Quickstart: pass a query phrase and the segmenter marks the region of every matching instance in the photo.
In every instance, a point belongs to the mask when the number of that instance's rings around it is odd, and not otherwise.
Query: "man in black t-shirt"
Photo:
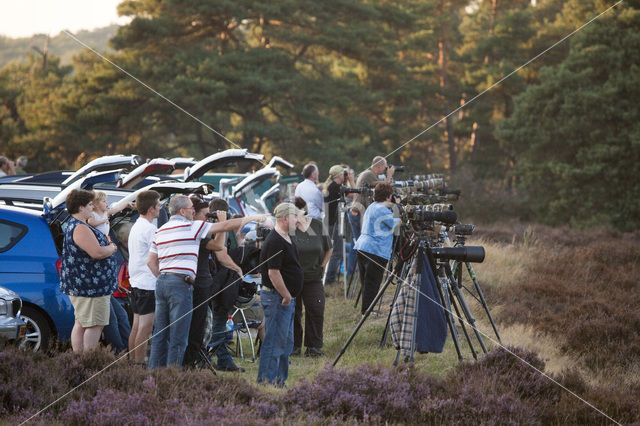
[[[262,281],[261,301],[264,310],[266,333],[260,349],[260,358],[258,372],[258,383],[267,382],[283,387],[288,376],[289,356],[293,349],[293,319],[295,307],[295,297],[299,295],[302,289],[303,273],[296,247],[290,237],[295,231],[299,216],[305,213],[290,203],[282,203],[275,208],[274,213],[276,220],[275,228],[267,236],[262,246],[260,258]]]

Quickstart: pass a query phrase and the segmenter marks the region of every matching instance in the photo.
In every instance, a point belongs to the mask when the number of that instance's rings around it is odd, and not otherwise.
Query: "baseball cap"
[[[334,179],[346,170],[346,168],[341,165],[335,165],[330,168],[329,173],[330,178]]]
[[[277,205],[274,211],[274,217],[279,218],[289,214],[298,215],[305,215],[306,213],[302,210],[298,209],[294,204],[290,203],[282,203]]]

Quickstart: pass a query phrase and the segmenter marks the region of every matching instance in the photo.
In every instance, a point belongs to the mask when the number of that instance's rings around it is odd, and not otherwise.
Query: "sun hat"
[[[305,215],[306,213],[302,210],[298,209],[294,204],[290,203],[282,203],[275,207],[274,214],[275,218],[279,218],[289,214],[298,215]]]

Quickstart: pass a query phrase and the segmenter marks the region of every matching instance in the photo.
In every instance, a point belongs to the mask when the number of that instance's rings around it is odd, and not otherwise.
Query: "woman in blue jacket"
[[[379,182],[375,187],[373,199],[375,200],[366,210],[363,218],[361,234],[355,245],[362,286],[362,306],[361,311],[363,315],[374,299],[379,289],[387,263],[390,258],[393,242],[394,229],[400,220],[399,218],[394,218],[391,208],[393,204],[392,199],[394,192],[393,188],[388,182]]]

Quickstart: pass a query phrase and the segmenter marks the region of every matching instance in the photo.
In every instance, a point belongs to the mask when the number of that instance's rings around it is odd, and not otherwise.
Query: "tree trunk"
[[[445,137],[447,142],[449,158],[449,170],[452,174],[455,171],[457,164],[455,145],[455,141],[453,135],[453,126],[451,117],[444,117]],[[444,99],[446,99],[446,92],[448,88],[448,81],[446,51],[446,42],[443,36],[438,42],[439,56],[438,63],[440,71],[440,86],[442,90]]]
[[[474,122],[472,127],[472,131],[470,143],[471,147],[471,161],[474,162],[477,156],[479,140],[478,137],[478,128],[479,126],[477,122]]]
[[[491,13],[490,24],[488,33],[489,35],[489,39],[494,33],[494,29],[497,12],[498,4],[498,0],[492,0],[492,8]],[[490,55],[487,54],[484,58],[484,63],[485,65],[489,64],[490,59]]]

